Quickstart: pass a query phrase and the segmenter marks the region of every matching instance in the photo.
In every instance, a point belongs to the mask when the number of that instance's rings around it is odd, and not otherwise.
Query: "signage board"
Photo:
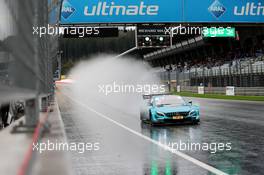
[[[231,37],[235,38],[236,34],[235,28],[228,27],[226,28],[221,27],[217,28],[215,27],[211,27],[213,28],[203,28],[203,37]]]
[[[158,26],[138,26],[137,29],[137,34],[140,35],[146,35],[144,36],[153,35],[163,35],[170,36],[170,30],[169,32],[167,31],[169,27],[163,26],[165,25],[162,25]]]
[[[264,2],[259,0],[204,0],[200,1],[194,0],[143,0],[139,1],[133,0],[104,0],[100,1],[94,0],[63,0],[61,8],[60,23],[63,24],[67,24],[94,23],[92,24],[101,23],[119,23],[123,24],[130,23],[182,23],[180,22],[189,23],[264,23]]]
[[[164,25],[155,26],[157,25],[144,26],[140,26],[140,24],[137,28],[136,36],[137,38],[137,46],[140,48],[160,48],[171,47],[172,43],[172,40],[171,33],[166,31],[168,27],[167,27]]]
[[[179,84],[177,87],[177,91],[178,93],[181,92],[181,86]]]
[[[203,95],[205,93],[204,88],[204,86],[198,86],[198,94],[202,94]]]
[[[233,86],[227,86],[226,89],[226,95],[229,96],[235,96],[235,87]]]

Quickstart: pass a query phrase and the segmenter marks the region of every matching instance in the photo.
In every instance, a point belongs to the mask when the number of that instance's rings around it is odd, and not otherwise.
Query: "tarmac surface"
[[[68,142],[99,144],[99,150],[86,151],[83,153],[71,152],[71,159],[75,174],[80,175],[87,174],[91,175],[98,174],[102,175],[106,174],[121,175],[147,175],[164,174],[168,175],[209,174],[230,174],[257,175],[263,174],[264,163],[264,103],[260,102],[233,101],[209,99],[186,98],[201,107],[201,123],[198,125],[187,125],[165,126],[154,127],[146,124],[142,124],[140,120],[138,111],[130,112],[114,108],[99,101],[94,101],[90,99],[83,101],[79,101],[69,94],[59,90],[57,93],[57,98],[64,125],[65,125]],[[178,146],[176,153],[166,150],[166,145],[170,145]],[[195,149],[191,145],[191,144],[196,145]]]

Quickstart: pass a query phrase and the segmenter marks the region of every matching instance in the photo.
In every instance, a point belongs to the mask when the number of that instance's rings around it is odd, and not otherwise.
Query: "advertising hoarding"
[[[61,18],[60,20],[61,24],[100,23],[264,23],[264,2],[259,0],[205,0],[201,1],[193,0],[144,0],[140,1],[132,0],[104,0],[100,1],[94,0],[65,0],[62,2],[61,13]]]

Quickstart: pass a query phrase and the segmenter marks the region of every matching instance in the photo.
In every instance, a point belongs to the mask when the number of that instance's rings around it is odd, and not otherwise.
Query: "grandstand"
[[[155,67],[161,68],[159,72],[160,77],[166,82],[170,82],[175,86],[179,85],[185,87],[202,85],[206,87],[224,87],[228,86],[245,87],[264,87],[264,27],[235,26],[236,30],[236,38],[207,38],[200,36],[189,36],[189,38],[185,36],[177,36],[177,40],[175,40],[173,47],[159,50],[144,55],[144,59],[149,62]]]

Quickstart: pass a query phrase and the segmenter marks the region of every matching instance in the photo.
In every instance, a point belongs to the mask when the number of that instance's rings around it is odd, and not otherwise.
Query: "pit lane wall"
[[[0,133],[0,152],[1,156],[0,161],[0,174],[3,175],[16,175],[14,174],[22,175],[26,174],[31,175],[69,175],[73,174],[73,170],[71,164],[70,153],[66,151],[55,151],[47,150],[40,153],[34,145],[41,143],[47,143],[47,141],[54,143],[67,143],[67,140],[65,132],[65,128],[63,123],[58,105],[56,99],[54,104],[50,106],[50,113],[42,112],[40,115],[40,121],[44,124],[40,127],[38,134],[37,133],[37,129],[34,129],[34,133],[26,130],[22,128],[19,129],[20,132],[14,130],[15,126],[21,126],[20,123],[25,123],[25,116],[15,122],[10,126],[4,129]],[[32,143],[36,135],[40,135],[37,142]]]

